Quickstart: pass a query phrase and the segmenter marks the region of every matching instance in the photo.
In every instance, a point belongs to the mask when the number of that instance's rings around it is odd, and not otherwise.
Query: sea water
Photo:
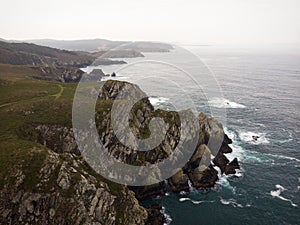
[[[167,224],[177,225],[226,224],[300,224],[300,103],[299,99],[300,89],[300,52],[293,48],[287,49],[283,47],[279,49],[274,46],[268,49],[254,48],[237,48],[214,46],[185,46],[192,52],[198,56],[204,64],[208,66],[223,93],[223,97],[219,98],[205,99],[205,95],[193,88],[185,87],[198,105],[197,110],[210,114],[209,108],[226,109],[226,124],[225,131],[233,141],[233,153],[226,156],[231,160],[237,156],[242,169],[235,175],[226,176],[219,174],[219,179],[215,187],[210,190],[196,190],[191,187],[191,192],[178,194],[168,193],[167,196],[141,202],[145,206],[155,203],[161,204],[168,218]],[[117,79],[126,79],[127,75],[134,73],[138,78],[152,71],[153,77],[145,83],[149,90],[159,88],[159,74],[170,74],[170,77],[174,75],[174,68],[156,67],[150,64],[145,63],[117,73]],[[165,92],[150,93],[150,101],[158,108],[169,110],[173,109],[170,102],[173,97],[180,103],[180,94],[171,82],[169,86],[164,85]],[[156,58],[161,54],[163,58],[172,53],[145,53],[146,57],[138,60],[151,59],[154,54]],[[120,66],[103,66],[104,73],[111,73]],[[259,136],[258,140],[254,141],[252,136]],[[178,74],[178,79],[185,79],[182,75]],[[182,107],[186,106],[183,100]]]

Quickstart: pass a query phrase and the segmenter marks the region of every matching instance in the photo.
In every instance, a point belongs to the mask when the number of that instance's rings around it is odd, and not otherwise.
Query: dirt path
[[[50,96],[54,96],[55,97],[55,101],[56,100],[60,98],[64,90],[64,87],[63,86],[59,84],[58,87],[59,85],[60,89],[58,93]],[[18,101],[7,103],[0,105],[0,108],[4,108],[3,107],[18,103],[24,101],[29,100],[27,99],[23,99],[25,100]],[[46,97],[51,95],[46,95],[48,96],[43,96]],[[42,97],[37,97],[40,98]],[[28,99],[31,100],[33,99]]]
[[[60,87],[60,90],[57,94],[51,95],[55,97],[55,100],[59,99],[61,96],[64,90],[64,87],[63,86],[59,84],[58,86]]]

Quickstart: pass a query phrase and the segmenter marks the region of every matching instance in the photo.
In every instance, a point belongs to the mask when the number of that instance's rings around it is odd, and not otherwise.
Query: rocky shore
[[[239,167],[237,159],[230,162],[225,155],[233,151],[229,146],[232,142],[224,132],[222,125],[212,118],[200,113],[197,118],[201,131],[197,146],[191,158],[181,170],[167,180],[150,186],[134,187],[128,187],[112,183],[94,172],[82,158],[74,137],[72,127],[53,123],[37,123],[33,121],[28,121],[18,128],[17,134],[20,139],[40,144],[39,148],[32,148],[32,155],[37,156],[42,155],[41,161],[35,169],[34,175],[22,168],[16,169],[11,175],[13,181],[4,183],[0,195],[0,224],[6,224],[133,224],[162,224],[166,221],[161,211],[161,206],[155,205],[148,209],[140,206],[138,200],[165,195],[168,185],[170,190],[176,193],[183,191],[188,192],[190,188],[189,183],[195,188],[212,188],[218,179],[218,173],[215,167],[219,167],[221,172],[225,174],[234,174]],[[130,118],[132,132],[141,139],[149,137],[149,123],[152,117],[161,117],[169,125],[165,138],[159,146],[148,152],[135,151],[122,144],[116,137],[112,128],[110,111],[112,106],[112,102],[125,85],[134,85],[125,82],[115,81],[107,81],[104,86],[102,93],[99,97],[100,106],[96,108],[96,123],[101,140],[109,153],[122,162],[137,165],[142,165],[150,163],[155,163],[169,156],[178,144],[180,136],[180,122],[178,112],[158,110],[154,109],[149,100],[145,98],[138,102],[131,111]],[[217,149],[208,143],[210,139],[222,141],[221,149]]]

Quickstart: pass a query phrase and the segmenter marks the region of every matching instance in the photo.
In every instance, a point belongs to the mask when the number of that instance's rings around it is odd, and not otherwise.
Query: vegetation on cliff
[[[43,67],[0,65],[0,169],[0,223],[13,224],[66,224],[70,223],[79,224],[153,224],[155,217],[160,218],[159,213],[158,207],[147,210],[140,206],[137,199],[141,199],[164,194],[166,190],[166,183],[162,182],[154,185],[142,187],[128,187],[111,182],[96,173],[81,157],[74,138],[71,119],[73,98],[77,85],[76,83],[65,83],[59,82],[55,79],[43,79]],[[103,94],[99,96],[96,108],[96,119],[98,131],[102,141],[112,155],[123,162],[135,165],[139,165],[158,162],[169,155],[177,145],[180,134],[180,120],[177,112],[171,112],[160,110],[155,110],[146,97],[136,104],[131,112],[130,119],[131,128],[136,137],[146,138],[150,135],[148,127],[150,119],[157,116],[161,117],[168,125],[167,135],[161,145],[151,151],[145,152],[134,151],[123,145],[117,140],[111,129],[110,110],[114,100],[124,85],[133,85],[124,82],[116,81],[107,81],[103,88]],[[201,130],[197,146],[191,159],[182,170],[167,181],[173,192],[188,191],[188,179],[195,188],[207,188],[213,186],[218,178],[214,166],[219,166],[224,173],[234,173],[238,165],[236,160],[230,163],[226,160],[220,160],[232,149],[228,146],[231,142],[224,133],[222,126],[217,121],[200,113],[198,117]],[[224,141],[218,154],[218,149],[208,147],[208,138]],[[201,158],[208,166],[204,171],[199,170]],[[55,76],[56,70],[48,70],[47,77]],[[214,160],[215,165],[210,165],[211,161],[211,153],[217,155]],[[160,224],[163,219],[158,219]]]

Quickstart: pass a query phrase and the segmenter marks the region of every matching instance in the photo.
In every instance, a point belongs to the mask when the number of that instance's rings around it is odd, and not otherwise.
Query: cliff
[[[0,125],[0,149],[1,153],[0,164],[0,223],[7,224],[150,224],[163,224],[159,206],[155,206],[150,209],[146,209],[139,205],[138,200],[158,195],[163,195],[166,191],[166,183],[162,182],[154,185],[141,187],[128,187],[108,181],[95,172],[82,158],[75,141],[71,123],[72,103],[76,84],[66,83],[59,85],[55,82],[6,77],[0,76],[3,93],[0,99],[0,116],[5,122]],[[115,136],[111,126],[110,113],[113,101],[125,85],[133,85],[124,82],[116,81],[107,81],[104,86],[96,107],[96,123],[101,140],[108,149],[111,155],[125,163],[136,165],[158,162],[169,155],[177,145],[180,135],[180,123],[178,112],[155,110],[146,97],[137,103],[130,113],[131,129],[136,136],[143,139],[149,136],[149,122],[152,117],[161,117],[168,125],[167,133],[162,143],[153,150],[146,152],[137,152],[121,144]],[[188,163],[175,175],[166,181],[173,192],[189,191],[188,183],[189,179],[195,188],[206,188],[213,187],[218,179],[217,172],[214,167],[218,166],[224,173],[234,173],[238,165],[237,161],[229,162],[224,154],[232,151],[228,145],[232,141],[224,133],[222,126],[215,120],[200,113],[197,118],[201,131],[196,149]],[[208,148],[208,138],[224,140],[221,149]],[[209,166],[203,171],[199,170],[200,160]],[[211,153],[217,156],[212,160],[215,165],[211,165]]]

